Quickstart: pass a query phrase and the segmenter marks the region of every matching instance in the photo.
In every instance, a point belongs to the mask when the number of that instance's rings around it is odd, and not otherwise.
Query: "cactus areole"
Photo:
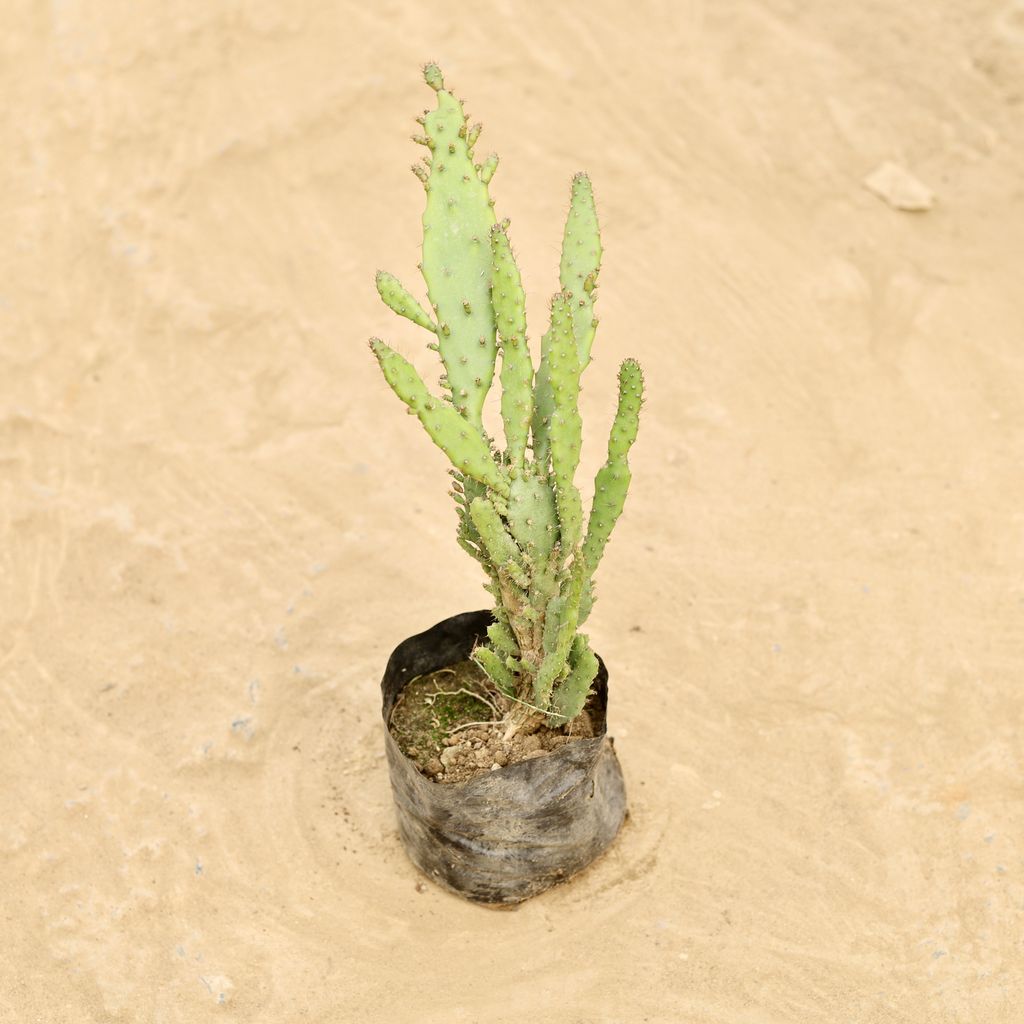
[[[644,381],[637,361],[625,359],[618,372],[618,401],[604,464],[597,474],[592,505],[587,516],[575,480],[583,435],[578,400],[581,376],[589,362],[597,324],[594,310],[602,249],[592,187],[585,173],[573,177],[559,270],[560,289],[552,298],[536,366],[528,344],[525,295],[509,235],[509,222],[496,220],[489,188],[498,160],[493,155],[480,160],[475,151],[481,129],[468,123],[461,103],[446,87],[439,67],[428,63],[423,73],[437,104],[420,118],[421,133],[414,137],[427,152],[413,169],[426,191],[421,267],[429,303],[425,307],[391,274],[379,271],[376,281],[381,298],[394,311],[432,335],[429,344],[442,361],[441,394],[433,393],[410,362],[377,337],[369,342],[388,384],[451,462],[458,542],[483,568],[493,600],[493,622],[470,655],[489,680],[506,740],[541,723],[555,729],[580,715],[598,672],[598,660],[581,629],[594,603],[594,575],[625,502],[630,476],[628,456],[637,432]],[[482,418],[485,399],[496,378],[501,391],[500,410],[505,446],[488,433]]]

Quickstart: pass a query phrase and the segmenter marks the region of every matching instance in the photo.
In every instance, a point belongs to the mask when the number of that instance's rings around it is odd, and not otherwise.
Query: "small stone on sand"
[[[910,212],[922,212],[931,209],[934,204],[935,196],[932,190],[899,165],[885,161],[862,181],[864,186],[870,191],[895,209]]]

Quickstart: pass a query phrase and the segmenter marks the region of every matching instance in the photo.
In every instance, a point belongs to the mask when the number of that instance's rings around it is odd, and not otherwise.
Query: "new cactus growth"
[[[508,221],[497,222],[489,192],[498,157],[474,161],[480,125],[469,126],[461,103],[446,89],[439,67],[428,63],[423,76],[436,95],[436,106],[421,118],[422,134],[413,138],[429,150],[425,164],[413,168],[426,190],[422,263],[432,316],[392,274],[378,273],[377,289],[389,308],[431,333],[444,367],[442,396],[433,395],[411,364],[377,337],[369,342],[388,383],[451,461],[460,545],[483,565],[494,602],[494,623],[472,656],[505,701],[506,739],[538,716],[553,727],[570,721],[581,712],[597,671],[597,660],[580,628],[594,600],[592,579],[623,506],[630,480],[628,453],[636,436],[643,391],[642,371],[634,359],[624,360],[618,373],[619,397],[604,466],[599,470],[586,530],[581,496],[575,482],[583,435],[578,403],[581,375],[588,365],[597,324],[594,307],[602,249],[591,183],[582,172],[574,177],[560,263],[560,291],[553,296],[536,372],[528,347],[525,297],[508,232]],[[483,426],[482,411],[499,361],[504,448],[500,448]]]

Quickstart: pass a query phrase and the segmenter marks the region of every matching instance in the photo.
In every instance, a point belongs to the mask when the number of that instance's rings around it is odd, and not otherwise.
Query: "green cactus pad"
[[[598,472],[595,481],[595,494],[586,536],[582,549],[591,575],[597,568],[613,528],[623,509],[631,477],[627,456],[637,434],[639,413],[643,398],[643,378],[639,363],[627,358],[620,367],[618,404],[609,439],[607,461]]]
[[[441,70],[437,64],[432,61],[424,65],[423,72],[426,83],[434,90],[438,91],[444,88],[444,82]]]
[[[491,233],[492,262],[491,273],[491,297],[500,344],[502,364],[500,380],[502,388],[501,411],[506,439],[508,460],[514,477],[522,472],[533,406],[533,370],[526,339],[525,295],[504,224],[494,226]]]
[[[508,520],[512,534],[522,549],[528,552],[536,563],[547,558],[551,551],[557,536],[557,515],[553,495],[547,482],[531,475],[525,475],[512,479],[510,491]]]
[[[436,332],[436,325],[420,304],[394,276],[384,271],[379,271],[376,276],[376,284],[378,292],[383,300],[393,311],[432,332]]]
[[[379,339],[375,338],[370,341],[371,348],[379,362],[386,380],[395,392],[418,417],[434,443],[443,450],[454,466],[465,474],[505,496],[509,495],[509,482],[503,471],[495,463],[488,445],[479,430],[470,424],[449,405],[431,394],[415,369],[409,362]]]
[[[602,251],[598,221],[591,183],[586,173],[578,173],[573,179],[570,206],[564,230],[560,268],[560,281],[562,290],[572,295],[573,324],[581,370],[586,368],[590,360],[590,354],[596,330],[593,307]]]
[[[444,88],[439,73],[427,82],[437,90],[437,107],[424,118],[424,140],[432,152],[423,222],[424,233],[422,271],[437,318],[440,354],[444,363],[452,402],[475,425],[480,426],[483,403],[492,381],[496,355],[494,318],[490,301],[491,248],[489,234],[495,220],[485,181],[478,176],[469,149],[465,116],[460,102]]]

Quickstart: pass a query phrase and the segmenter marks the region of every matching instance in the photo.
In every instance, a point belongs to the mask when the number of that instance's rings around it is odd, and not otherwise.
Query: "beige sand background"
[[[509,3],[111,2],[7,3],[0,39],[0,1019],[7,1022],[459,1022],[756,1024],[1006,1022],[1024,1020],[1024,795],[1021,672],[1024,655],[1024,6],[1018,0]],[[587,474],[600,462],[619,358],[639,356],[651,385],[629,506],[607,555],[591,635],[613,671],[612,725],[632,798],[632,819],[611,854],[578,881],[507,914],[474,908],[419,882],[397,843],[382,752],[377,680],[393,645],[446,615],[486,603],[475,566],[456,548],[442,459],[382,383],[364,340],[380,332],[431,370],[422,335],[378,304],[372,271],[385,266],[415,286],[422,190],[411,174],[413,117],[431,100],[417,65],[436,57],[503,159],[493,187],[522,261],[537,327],[555,272],[570,174],[584,166],[595,180],[606,244],[597,357],[586,378]],[[861,184],[885,160],[898,164],[936,194],[930,212],[899,212]]]

